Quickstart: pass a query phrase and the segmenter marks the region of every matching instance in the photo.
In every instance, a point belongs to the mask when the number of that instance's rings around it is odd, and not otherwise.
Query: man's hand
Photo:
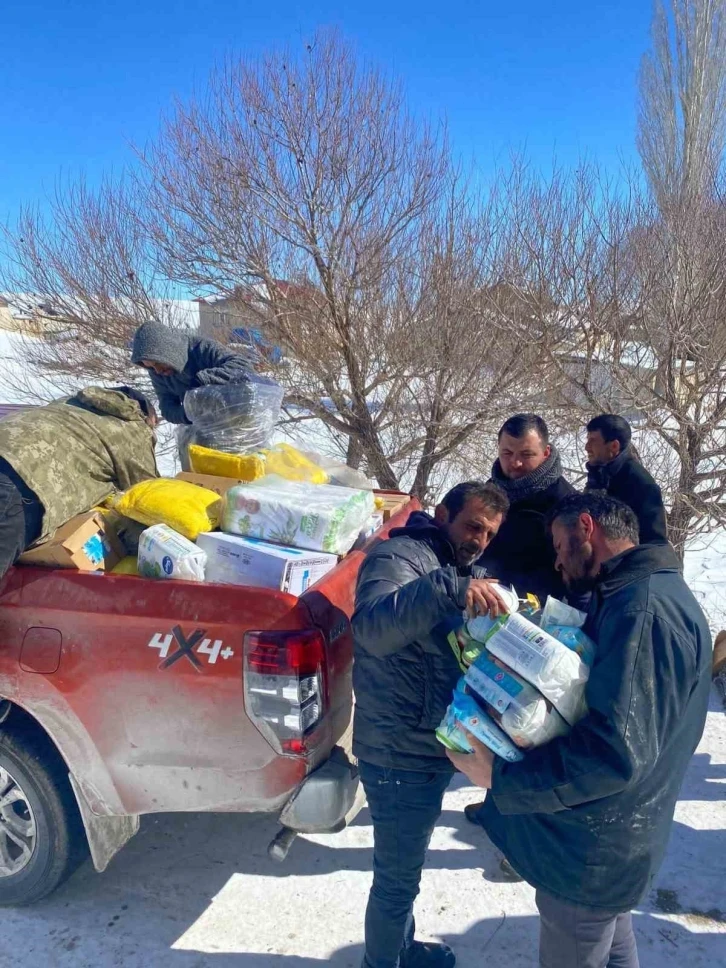
[[[473,751],[469,754],[455,752],[447,749],[446,754],[457,769],[466,775],[473,784],[486,789],[490,789],[492,784],[492,773],[495,754],[462,726],[462,728]]]
[[[503,601],[492,587],[495,580],[491,579],[471,579],[466,596],[466,611],[472,618],[481,615],[488,615],[493,618],[509,613],[508,609]]]

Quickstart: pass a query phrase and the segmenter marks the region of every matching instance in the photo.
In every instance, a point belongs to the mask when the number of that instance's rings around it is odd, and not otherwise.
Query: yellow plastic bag
[[[118,513],[149,526],[164,523],[193,542],[200,533],[214,530],[218,527],[222,511],[222,501],[219,495],[205,488],[180,480],[161,478],[141,482],[128,490],[120,497],[115,506]]]
[[[280,443],[271,448],[260,451],[265,460],[265,473],[277,475],[286,479],[320,485],[329,483],[329,476],[322,467],[316,464],[295,448],[285,443]]]
[[[251,482],[263,477],[266,473],[264,460],[259,454],[241,455],[236,455],[223,452],[197,445],[189,445],[188,452],[193,473],[226,477],[245,482]]]
[[[137,558],[133,556],[126,556],[112,569],[112,574],[121,575],[139,576]]]

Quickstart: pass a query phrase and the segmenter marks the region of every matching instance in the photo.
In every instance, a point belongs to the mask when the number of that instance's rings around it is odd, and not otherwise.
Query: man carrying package
[[[569,588],[594,590],[585,631],[596,641],[596,655],[585,692],[589,712],[569,734],[528,752],[520,762],[506,763],[474,739],[472,754],[448,753],[454,764],[476,784],[490,790],[480,814],[482,825],[516,870],[537,890],[536,900],[540,915],[540,968],[638,968],[638,959],[630,912],[649,889],[665,852],[679,790],[688,764],[704,729],[711,675],[711,639],[704,615],[681,576],[678,560],[669,544],[638,544],[638,520],[629,506],[598,492],[567,497],[550,515],[557,563]]]
[[[140,326],[134,335],[131,362],[148,370],[153,387],[158,399],[162,417],[172,424],[185,425],[190,423],[184,409],[184,399],[187,392],[197,387],[245,382],[252,374],[251,364],[244,356],[229,349],[217,341],[191,335],[171,328],[157,321],[149,321]]]
[[[69,398],[17,413],[0,422],[0,577],[4,574],[24,550],[41,537],[48,537],[65,522],[97,505],[112,493],[122,491],[143,480],[158,476],[155,455],[156,414],[149,401],[139,392],[127,387],[108,389],[90,387]]]
[[[365,919],[365,968],[450,968],[456,960],[448,946],[414,942],[413,908],[429,838],[441,811],[443,796],[454,771],[435,735],[461,671],[447,640],[448,629],[460,623],[465,608],[473,614],[499,614],[506,609],[474,563],[499,529],[508,506],[506,495],[496,485],[470,481],[457,486],[444,497],[433,518],[421,512],[412,513],[405,527],[391,531],[390,538],[373,549],[360,569],[352,626],[355,646],[354,689],[356,699],[353,744],[374,827],[374,877]]]

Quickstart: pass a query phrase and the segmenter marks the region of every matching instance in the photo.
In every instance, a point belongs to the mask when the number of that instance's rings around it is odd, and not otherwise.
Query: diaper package
[[[143,532],[139,541],[138,564],[138,575],[149,578],[171,579],[204,582],[207,556],[204,551],[166,525],[160,524],[152,527]]]
[[[540,619],[540,627],[580,656],[580,657],[590,668],[594,662],[596,647],[594,642],[581,630],[587,617],[585,613],[568,605],[551,596],[547,600]]]
[[[458,683],[451,702],[444,718],[436,731],[437,739],[446,747],[458,752],[469,753],[473,751],[461,727],[462,726],[494,752],[506,760],[513,762],[523,759],[523,754],[503,731],[479,705],[474,697],[469,692],[463,677]]]
[[[493,623],[487,617],[471,619],[467,625],[468,633],[474,638],[484,643],[490,652],[537,689],[544,696],[551,701],[570,726],[574,725],[586,712],[584,693],[589,674],[589,668],[579,655],[560,642],[550,634],[519,614],[502,616]]]
[[[465,681],[477,698],[483,702],[485,709],[519,748],[528,748],[541,745],[560,735],[565,735],[569,730],[568,725],[551,703],[547,700],[531,685],[484,649],[467,671]]]
[[[260,482],[240,485],[231,489],[227,494],[222,529],[227,532],[289,546],[338,555],[346,555],[375,510],[372,492],[322,484],[314,485],[269,475]]]

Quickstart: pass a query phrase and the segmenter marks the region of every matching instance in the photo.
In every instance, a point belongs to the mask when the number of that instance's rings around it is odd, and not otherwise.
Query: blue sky
[[[415,110],[447,116],[455,149],[475,158],[484,174],[511,149],[525,148],[536,163],[546,166],[554,155],[568,163],[584,152],[615,168],[620,157],[633,158],[637,73],[641,55],[649,42],[650,0],[551,0],[548,4],[526,0],[459,0],[453,3],[367,0],[366,4],[325,0],[257,2],[238,0],[126,0],[122,3],[79,0],[8,0],[0,9],[0,219],[12,218],[21,202],[43,201],[59,174],[83,173],[93,181],[105,170],[121,168],[130,158],[129,143],[141,143],[155,133],[160,115],[175,96],[185,97],[202,86],[212,65],[231,52],[250,57],[272,46],[306,40],[318,26],[338,27],[363,55],[401,76]]]

